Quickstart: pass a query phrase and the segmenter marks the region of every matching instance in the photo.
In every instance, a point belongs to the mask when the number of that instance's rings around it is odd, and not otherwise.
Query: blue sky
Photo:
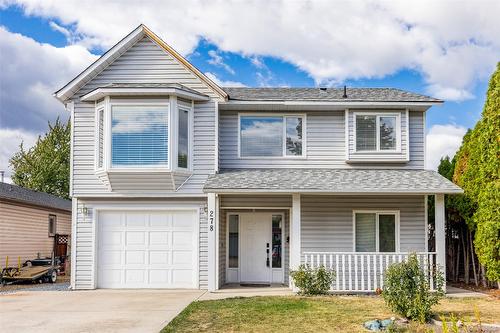
[[[8,170],[8,159],[23,139],[28,146],[47,129],[47,122],[67,115],[63,107],[50,95],[140,23],[144,23],[207,75],[223,85],[311,87],[315,86],[394,87],[445,99],[446,103],[440,107],[434,107],[427,113],[428,167],[434,168],[441,155],[454,153],[466,129],[474,126],[482,110],[489,76],[500,58],[500,24],[495,14],[500,12],[498,2],[442,2],[438,7],[426,1],[398,3],[369,1],[365,3],[343,2],[342,13],[330,2],[296,2],[292,3],[257,1],[250,6],[242,2],[204,4],[194,7],[189,3],[167,2],[160,8],[144,4],[130,4],[124,9],[119,2],[81,2],[70,0],[58,3],[49,3],[42,1],[0,0],[0,67],[2,74],[0,78],[0,138],[4,144],[0,151],[0,169]],[[93,10],[98,3],[102,11]],[[112,11],[121,14],[109,15]]]

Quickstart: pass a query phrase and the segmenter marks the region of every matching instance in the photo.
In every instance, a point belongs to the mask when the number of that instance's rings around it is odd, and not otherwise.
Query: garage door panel
[[[140,264],[145,265],[146,263],[146,253],[143,251],[126,251],[125,256],[125,262],[127,265],[130,264]]]
[[[169,240],[171,232],[163,231],[152,231],[150,232],[149,233],[149,244],[152,245],[168,246],[170,244]]]
[[[198,237],[196,223],[198,223],[195,211],[137,212],[103,212],[99,213],[98,287],[111,288],[196,288],[197,275],[196,270],[198,257],[196,252]]]
[[[149,261],[150,265],[168,265],[169,263],[169,251],[150,251],[149,254]]]
[[[126,245],[146,245],[146,239],[145,234],[147,234],[143,231],[126,231]]]
[[[190,249],[191,247],[193,234],[192,232],[184,231],[174,231],[173,234],[173,248],[186,249]]]
[[[138,227],[146,227],[147,216],[142,213],[127,213],[126,215],[125,213],[126,221],[126,226],[131,228]]]
[[[171,214],[163,213],[151,213],[149,219],[149,224],[152,229],[159,228],[171,228],[172,226],[172,218]]]

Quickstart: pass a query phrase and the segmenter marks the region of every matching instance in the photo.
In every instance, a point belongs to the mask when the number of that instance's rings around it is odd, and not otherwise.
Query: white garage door
[[[197,218],[196,211],[186,210],[174,210],[170,211],[120,211],[99,211],[98,222],[99,229],[98,233],[97,284],[98,288],[198,288],[197,267],[198,254]]]

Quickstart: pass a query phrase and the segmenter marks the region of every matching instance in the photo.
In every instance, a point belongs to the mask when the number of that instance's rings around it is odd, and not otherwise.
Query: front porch
[[[427,195],[359,195],[263,194],[209,194],[209,231],[209,257],[209,265],[213,265],[213,271],[209,270],[209,290],[213,291],[242,284],[252,287],[281,284],[293,288],[288,272],[303,263],[315,267],[322,265],[335,271],[336,278],[331,287],[332,292],[349,293],[361,293],[374,292],[383,286],[384,272],[390,264],[406,259],[410,253],[415,253],[432,284],[436,267],[444,265],[444,198],[442,194],[436,194],[436,252],[428,252]],[[377,227],[372,231],[376,239],[371,239],[364,229],[375,222]],[[359,235],[364,231],[368,236]],[[368,251],[374,246],[374,251]]]

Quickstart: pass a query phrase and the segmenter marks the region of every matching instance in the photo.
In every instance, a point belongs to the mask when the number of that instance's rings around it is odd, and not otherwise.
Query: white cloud
[[[235,81],[228,81],[220,80],[215,74],[210,72],[206,72],[205,75],[215,83],[220,86],[223,87],[245,87],[245,85],[243,83]]]
[[[142,2],[131,1],[127,3],[95,0],[69,0],[62,2],[38,0],[3,0],[3,6],[13,3],[19,4],[28,15],[36,15],[71,26],[71,32],[83,37],[77,42],[82,45],[109,48],[142,21],[184,55],[191,53],[202,36],[216,45],[222,51],[236,52],[249,57],[273,56],[292,63],[307,73],[319,83],[340,82],[347,79],[378,78],[406,69],[418,71],[427,83],[429,92],[448,99],[459,100],[472,98],[471,92],[478,81],[485,80],[494,68],[500,53],[500,38],[499,1],[435,1],[431,0],[411,1],[345,1],[341,2],[321,1],[276,1],[258,0],[250,2],[200,1],[191,0],[166,2],[161,0]]]
[[[9,167],[9,161],[12,156],[19,150],[19,145],[23,142],[25,149],[30,148],[37,141],[38,135],[32,132],[28,131],[17,129],[0,128],[0,142],[2,143],[0,146],[0,171],[5,171],[5,182],[11,183],[11,173],[12,171]]]
[[[52,96],[53,92],[59,88],[77,74],[96,58],[83,47],[76,45],[58,48],[48,44],[42,44],[19,34],[9,32],[5,28],[0,26],[0,71],[1,75],[0,86],[0,116],[2,128],[18,128],[36,132],[45,129],[48,121],[54,121],[58,116],[66,120],[69,115],[64,109],[63,105]]]
[[[446,125],[435,125],[430,128],[426,136],[426,169],[437,170],[441,158],[445,156],[452,158],[460,146],[467,129],[464,127],[451,124]]]
[[[227,71],[229,73],[233,75],[235,75],[235,71],[227,64],[226,64],[221,56],[214,50],[209,50],[207,54],[211,57],[208,61],[208,63],[218,67],[220,67]]]

